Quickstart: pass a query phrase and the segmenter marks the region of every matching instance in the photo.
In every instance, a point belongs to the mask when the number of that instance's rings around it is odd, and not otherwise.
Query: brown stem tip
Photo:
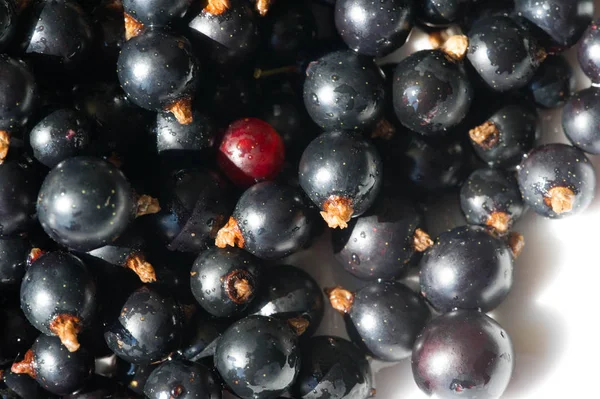
[[[156,276],[155,271],[151,263],[147,262],[143,254],[140,253],[136,253],[129,256],[125,262],[125,266],[135,272],[143,283],[151,283],[156,281]]]
[[[330,228],[340,228],[342,229],[347,228],[347,223],[351,218],[353,213],[352,200],[335,195],[326,200],[320,213],[323,218]]]
[[[499,132],[495,124],[489,121],[486,121],[481,125],[474,128],[469,131],[469,135],[472,141],[478,145],[485,150],[488,150],[492,148],[498,143],[499,139]]]
[[[511,224],[511,216],[505,212],[492,212],[486,221],[486,225],[491,227],[495,229],[498,233],[503,234],[507,232]]]
[[[255,5],[256,9],[261,16],[265,16],[267,13],[269,9],[271,4],[271,0],[257,0]]]
[[[233,217],[230,217],[226,225],[221,228],[218,232],[215,241],[215,245],[220,248],[224,248],[228,246],[236,246],[240,248],[244,248],[245,242],[244,238],[237,222]]]
[[[562,187],[558,186],[560,187],[555,187],[549,190],[544,200],[545,204],[551,208],[556,214],[560,214],[568,212],[572,210],[575,200],[575,193],[570,189],[566,187]]]
[[[374,388],[372,388],[369,393],[369,398],[375,397],[377,393],[376,389]]]
[[[431,45],[432,49],[437,49],[441,47],[448,39],[450,36],[448,32],[448,30],[444,29],[440,30],[429,33],[428,37],[430,45]]]
[[[384,118],[379,121],[371,133],[371,139],[380,138],[386,140],[391,140],[395,136],[396,132],[395,128],[388,120]]]
[[[235,304],[245,304],[250,300],[254,292],[254,287],[252,281],[252,277],[248,271],[244,270],[234,270],[228,274],[223,278],[227,295]]]
[[[333,308],[339,312],[344,314],[350,311],[354,301],[354,297],[355,297],[353,293],[339,286],[331,289],[326,289],[325,292],[329,299],[330,303]]]
[[[78,341],[77,335],[81,329],[81,321],[79,317],[67,314],[58,314],[51,322],[49,327],[54,334],[59,337],[64,346],[71,352],[75,352],[79,349],[80,345]]]
[[[305,333],[308,328],[310,324],[310,322],[304,318],[302,317],[295,317],[297,318],[292,318],[287,320],[287,321],[290,326],[296,333],[299,336]]]
[[[433,245],[434,243],[430,236],[426,232],[419,228],[417,228],[414,233],[413,238],[413,243],[414,249],[418,252],[423,252]]]
[[[0,131],[0,165],[3,164],[8,154],[8,153],[10,146],[10,135],[8,132],[4,131]]]
[[[173,114],[178,122],[183,125],[187,125],[193,122],[192,109],[192,102],[191,98],[183,98],[166,107],[165,110]]]
[[[138,217],[150,214],[154,214],[158,213],[161,209],[159,203],[157,199],[148,195],[140,195],[137,201],[136,217]]]
[[[12,364],[11,369],[12,372],[18,374],[26,374],[33,378],[37,376],[34,367],[34,353],[30,348],[24,355],[24,359],[20,362],[16,362]]]
[[[441,47],[442,52],[446,55],[446,57],[455,62],[460,61],[464,59],[467,53],[469,42],[468,37],[464,35],[455,35],[448,38]]]
[[[204,9],[204,11],[213,15],[219,15],[223,13],[229,9],[231,7],[230,0],[208,0],[208,3]]]
[[[38,259],[47,252],[39,248],[32,248],[27,258],[27,265],[30,266]]]
[[[124,13],[125,37],[126,40],[130,40],[132,38],[140,35],[144,29],[144,25],[140,22],[127,13]]]
[[[519,233],[515,232],[511,232],[509,235],[508,240],[508,244],[512,252],[515,259],[520,255],[523,250],[525,245],[525,241],[523,236]]]

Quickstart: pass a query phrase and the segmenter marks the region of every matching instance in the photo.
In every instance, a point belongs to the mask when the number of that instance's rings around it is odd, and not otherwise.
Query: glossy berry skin
[[[26,262],[31,246],[28,240],[20,236],[0,238],[0,291],[4,291],[9,288],[15,288],[19,286],[26,270]]]
[[[0,3],[0,50],[3,51],[10,44],[13,37],[16,31],[17,23],[17,19],[16,8],[14,2],[10,0],[2,0]]]
[[[415,382],[424,393],[443,399],[462,398],[500,398],[509,383],[514,367],[514,353],[511,340],[506,331],[496,322],[481,312],[459,310],[438,317],[431,321],[420,334],[415,344],[412,357],[412,369]]]
[[[594,20],[590,25],[585,32],[578,46],[578,58],[579,64],[582,70],[592,81],[596,83],[600,82],[600,55],[598,54],[597,47],[600,43],[600,33],[598,27],[598,21]]]
[[[401,61],[395,69],[392,88],[393,94],[393,105],[395,113],[402,125],[414,131],[424,135],[442,134],[462,121],[467,114],[471,105],[473,97],[473,91],[466,72],[461,62],[450,61],[441,50],[424,50],[415,53]]]
[[[45,389],[50,392],[57,395],[66,395],[75,391],[83,387],[85,383],[92,375],[94,368],[94,361],[92,356],[83,348],[75,352],[69,352],[57,337],[52,337],[41,334],[36,340],[30,350],[33,354],[32,365],[35,380]],[[27,362],[27,354],[25,358]]]
[[[224,381],[236,395],[243,399],[264,399],[275,398],[288,389],[297,377],[300,366],[300,353],[296,334],[284,321],[262,316],[249,316],[235,323],[226,331],[218,342],[215,357],[215,365]]]
[[[528,102],[522,101],[517,101],[502,105],[487,118],[486,123],[491,123],[497,131],[497,137],[495,137],[493,142],[480,144],[471,139],[471,143],[478,157],[492,167],[508,169],[512,169],[519,165],[523,158],[534,146],[537,138],[541,129],[540,122],[538,118],[538,114],[534,105]]]
[[[166,26],[184,16],[192,1],[188,0],[123,0],[123,5],[124,11],[136,20],[148,27],[161,27]]]
[[[207,358],[212,358],[216,348],[216,344],[221,336],[232,323],[229,319],[216,318],[202,310],[198,309],[192,317],[190,321],[186,322],[184,329],[184,338],[179,352],[183,358],[190,361],[197,362]]]
[[[387,280],[401,275],[409,266],[416,253],[413,242],[416,229],[424,226],[424,217],[414,204],[408,200],[398,197],[386,195],[382,195],[368,212],[350,222],[347,229],[332,231],[332,240],[335,257],[347,272],[363,280]]]
[[[349,48],[362,55],[374,57],[382,57],[391,53],[402,46],[406,41],[412,28],[415,11],[413,0],[395,0],[379,2],[373,2],[369,0],[340,0],[335,3],[335,23],[339,34]]]
[[[67,109],[61,109],[51,113],[40,121],[30,132],[30,143],[33,150],[34,157],[41,163],[50,168],[52,168],[65,159],[79,155],[83,155],[90,150],[91,142],[91,126],[84,116],[75,110]]]
[[[37,92],[37,86],[33,74],[24,62],[12,58],[4,54],[0,55],[0,86],[7,88],[0,92],[0,130],[9,132],[19,128],[25,124],[32,113],[34,109]]]
[[[423,299],[403,284],[393,281],[373,282],[362,288],[354,294],[354,301],[345,321],[350,324],[349,333],[353,339],[360,339],[357,344],[364,347],[372,356],[379,360],[392,362],[401,360],[410,356],[414,341],[431,316],[430,310]],[[356,332],[357,337],[351,332]]]
[[[157,30],[151,30],[127,41],[122,48],[117,65],[117,71],[120,84],[132,102],[142,108],[154,111],[160,111],[178,101],[186,98],[193,97],[198,83],[199,66],[192,52],[191,45],[185,37],[171,34]],[[154,84],[161,81],[160,85]]]
[[[280,183],[272,182],[263,182],[254,185],[244,192],[238,201],[233,213],[233,217],[236,221],[241,231],[244,241],[243,248],[257,257],[264,259],[279,259],[298,251],[309,241],[312,222],[312,213],[301,189]]]
[[[0,321],[2,319],[3,327],[0,331],[0,365],[6,365],[11,363],[19,356],[25,353],[31,346],[39,334],[39,331],[33,327],[26,318],[18,304],[6,303],[0,309]]]
[[[469,48],[467,56],[472,65],[486,84],[495,91],[503,92],[524,87],[534,75],[544,58],[545,54],[534,37],[527,31],[510,18],[502,15],[482,18],[475,22],[468,34],[469,42]]]
[[[267,123],[257,118],[245,118],[231,123],[223,136],[217,155],[217,162],[221,170],[236,186],[246,188],[258,181],[274,179],[282,169],[285,156],[284,145],[280,135]]]
[[[42,388],[40,384],[29,376],[24,374],[18,374],[6,369],[1,380],[0,378],[0,384],[2,381],[11,392],[17,395],[16,397],[10,396],[3,396],[3,391],[0,389],[0,397],[8,399],[26,398],[31,399],[48,399],[49,395],[49,392]],[[50,399],[54,398],[51,395]]]
[[[455,308],[464,309],[480,309],[484,312],[494,309],[502,302],[511,289],[513,281],[513,269],[514,257],[506,241],[494,235],[491,231],[479,226],[461,226],[441,234],[436,240],[435,244],[424,255],[420,262],[420,277],[421,293],[433,307],[442,312],[448,312]]]
[[[191,31],[197,34],[201,34],[216,42],[222,46],[238,54],[248,54],[255,50],[259,44],[258,17],[253,11],[249,2],[244,0],[231,0],[229,8],[219,15],[214,15],[204,10],[206,2],[196,2],[190,9],[185,18]]]
[[[212,245],[219,229],[225,225],[233,210],[231,191],[229,186],[223,177],[211,171],[199,169],[184,169],[171,173],[162,191],[164,198],[160,199],[162,211],[152,217],[155,222],[158,233],[165,242],[169,250],[182,252],[199,253]]]
[[[163,359],[178,346],[182,333],[182,315],[178,304],[173,298],[147,286],[143,286],[131,294],[123,306],[117,320],[112,323],[106,330],[104,336],[108,347],[120,358],[135,364],[147,364]]]
[[[476,0],[448,0],[444,1],[432,0],[425,0],[423,1],[417,2],[417,18],[423,23],[429,26],[440,27],[446,26],[460,21],[465,15]]]
[[[354,217],[359,216],[368,210],[374,202],[381,188],[382,182],[382,163],[375,147],[358,133],[339,131],[334,131],[321,134],[310,143],[303,153],[299,167],[299,176],[300,184],[310,199],[321,209],[330,196],[338,196],[351,199]]]
[[[522,199],[518,184],[516,179],[512,174],[496,169],[478,169],[472,173],[462,186],[460,194],[461,207],[468,223],[483,226],[493,224],[493,214],[500,212],[508,216],[510,220],[506,226],[509,228],[522,216],[526,209],[526,207]]]
[[[384,82],[381,72],[371,58],[360,56],[351,51],[336,51],[328,54],[310,63],[306,71],[306,79],[304,85],[304,103],[309,114],[315,123],[325,130],[341,129],[346,130],[354,130],[370,128],[382,118],[384,107]]]
[[[302,334],[301,339],[312,336],[318,328],[324,315],[324,304],[322,292],[317,282],[306,272],[293,266],[283,265],[276,265],[265,274],[260,294],[253,301],[245,313],[256,315],[267,316],[283,320],[301,317],[309,322],[307,330]]]
[[[83,63],[92,48],[93,34],[92,24],[88,16],[76,1],[69,0],[64,1],[38,1],[28,8],[21,19],[23,32],[20,46],[33,61],[36,67],[41,71],[49,68],[56,71],[73,70]]]
[[[32,172],[30,167],[24,163],[11,160],[0,165],[0,236],[4,237],[18,234],[26,232],[32,224],[35,214],[35,200],[39,185]]]
[[[595,154],[600,154],[600,109],[600,88],[593,86],[575,93],[566,103],[563,109],[562,118],[562,123],[565,134],[571,143],[576,147],[588,153]]]
[[[62,316],[70,316],[78,319],[76,323],[79,329],[89,325],[94,314],[96,305],[96,286],[94,278],[80,259],[66,252],[50,252],[35,260],[28,269],[21,284],[20,295],[21,307],[25,315],[32,325],[46,335],[59,335],[53,324]]]
[[[235,247],[226,249],[216,248],[208,249],[200,254],[192,266],[190,283],[193,295],[204,310],[216,317],[228,317],[239,313],[245,309],[259,291],[262,284],[262,266],[259,260],[241,249]],[[246,284],[242,289],[237,286],[238,281]]]
[[[576,83],[572,68],[566,59],[561,55],[552,55],[547,57],[538,69],[529,84],[528,88],[537,106],[543,108],[549,109],[558,107],[564,104],[574,92]]]
[[[180,360],[170,360],[157,367],[150,375],[144,387],[144,392],[147,398],[152,399],[160,399],[170,397],[181,399],[203,398],[208,399],[221,399],[221,388],[211,370],[199,364]]]
[[[342,338],[330,336],[319,336],[302,343],[301,348],[302,355],[300,372],[292,390],[294,397],[300,398],[323,399],[366,399],[372,396],[372,386],[373,380],[369,364],[364,353],[352,343]]]
[[[580,38],[586,28],[592,20],[594,9],[593,0],[515,0],[515,10],[519,15],[524,17],[540,28],[551,37],[554,42],[561,46],[570,47],[574,45]]]
[[[206,155],[206,150],[210,149],[214,146],[217,133],[217,127],[214,121],[209,117],[194,109],[192,114],[194,119],[191,123],[186,125],[180,124],[172,114],[165,112],[158,113],[156,119],[155,131],[157,139],[157,150],[160,156],[168,161],[181,159],[182,157],[191,158],[200,158]]]
[[[39,192],[37,208],[39,221],[48,235],[59,243],[69,248],[84,252],[103,246],[117,238],[127,227],[134,217],[135,205],[131,186],[120,170],[110,163],[94,157],[74,157],[59,163],[47,176]]]
[[[562,144],[548,144],[536,148],[530,152],[520,165],[517,176],[519,185],[524,202],[540,215],[555,219],[563,218],[580,212],[586,209],[593,200],[596,186],[595,169],[589,160],[582,151],[574,147]],[[573,192],[572,209],[559,213],[553,210],[548,197],[551,189],[556,187],[565,187]]]

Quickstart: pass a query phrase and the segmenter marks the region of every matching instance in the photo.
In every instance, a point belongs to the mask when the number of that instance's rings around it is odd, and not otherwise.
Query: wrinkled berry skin
[[[92,47],[93,37],[93,27],[91,21],[86,13],[77,2],[70,0],[62,1],[37,1],[27,8],[21,17],[22,33],[20,46],[33,61],[36,67],[42,72],[49,68],[55,71],[74,70],[84,62],[88,56]]]
[[[18,234],[26,232],[31,226],[35,218],[35,200],[39,186],[30,170],[27,166],[16,161],[6,161],[0,167],[0,236],[4,237]]]
[[[366,399],[372,396],[373,380],[370,367],[365,355],[359,348],[352,343],[342,338],[330,336],[319,336],[302,343],[301,348],[302,355],[300,372],[292,390],[294,397],[317,399]]]
[[[413,0],[398,0],[375,2],[368,0],[340,0],[335,3],[335,22],[338,32],[348,47],[362,55],[374,57],[382,57],[391,53],[402,46],[406,41],[412,29],[415,10]]]
[[[306,79],[304,85],[304,103],[309,114],[315,123],[325,130],[339,129],[346,130],[368,129],[380,120],[383,114],[385,100],[384,81],[381,72],[371,58],[360,56],[351,51],[340,51],[330,53],[310,63],[306,71]]]
[[[472,103],[473,91],[466,72],[461,62],[451,62],[441,50],[424,50],[415,53],[401,61],[396,68],[392,87],[394,111],[400,122],[409,129],[424,135],[442,134],[462,121],[467,114]]]
[[[529,206],[537,213],[545,217],[560,219],[583,211],[589,206],[594,197],[596,184],[595,169],[589,160],[582,151],[574,147],[562,144],[548,144],[536,148],[530,152],[520,165],[517,177],[521,193],[524,201]],[[566,187],[573,191],[575,198],[571,211],[558,214],[545,202],[547,192],[554,187]]]
[[[593,86],[575,93],[566,103],[563,109],[562,116],[562,123],[565,134],[571,143],[576,147],[588,153],[595,154],[600,154],[600,88]]]
[[[50,326],[55,317],[62,314],[79,317],[82,328],[90,323],[96,309],[96,286],[94,278],[80,259],[66,252],[50,252],[42,256],[32,263],[23,279],[20,291],[21,307],[25,315],[32,325],[45,334],[50,335],[56,335],[51,331]]]
[[[458,310],[435,318],[425,327],[415,342],[412,358],[412,369],[415,382],[424,393],[442,399],[465,398],[482,398],[489,399],[501,397],[509,382],[514,368],[514,353],[510,337],[497,322],[482,313],[475,311]]]
[[[406,270],[416,253],[413,242],[415,230],[424,226],[424,217],[414,204],[405,199],[391,196],[384,196],[379,198],[373,207],[363,215],[351,221],[347,229],[337,229],[332,231],[332,240],[335,257],[346,270],[356,277],[365,280],[387,280],[396,277]]]
[[[244,249],[256,256],[263,259],[280,259],[301,249],[309,240],[313,220],[310,209],[303,194],[300,189],[287,185],[274,182],[262,182],[252,186],[240,197],[233,213],[233,217],[237,222],[244,238]]]
[[[298,346],[298,338],[286,322],[263,316],[249,316],[233,324],[222,336],[217,345],[215,356],[215,365],[224,381],[233,391],[237,395],[243,399],[263,399],[276,398],[291,386],[298,374],[300,367],[300,352]]]
[[[172,22],[184,16],[193,0],[123,0],[123,7],[125,12],[144,25],[150,27],[161,27],[169,25]]]
[[[557,44],[566,48],[574,45],[580,38],[591,21],[594,13],[594,5],[592,0],[515,0],[515,10],[519,15],[524,17],[536,25],[552,38]]]
[[[0,93],[0,129],[9,132],[24,125],[34,110],[37,93],[37,87],[35,79],[32,73],[25,63],[3,54],[0,57],[0,85],[4,88]]]
[[[547,57],[538,69],[528,86],[530,91],[537,106],[542,108],[549,109],[556,108],[564,104],[575,91],[576,80],[572,68],[563,55],[552,55]]]
[[[306,319],[309,323],[308,329],[301,335],[301,339],[311,337],[319,327],[324,314],[324,304],[322,291],[317,282],[307,273],[303,270],[293,266],[283,265],[278,265],[269,270],[264,276],[262,283],[263,287],[245,313],[250,314],[267,316],[284,320],[300,317]]]
[[[190,281],[192,293],[202,308],[212,315],[218,317],[228,317],[239,313],[245,309],[259,291],[262,277],[262,266],[259,260],[245,251],[235,247],[222,249],[214,247],[201,253],[195,261],[192,267]],[[248,298],[238,303],[232,299],[227,282],[227,276],[234,271],[245,271],[244,277],[252,288]]]
[[[347,315],[346,323],[350,324],[349,333],[353,340],[360,337],[359,341],[354,342],[363,347],[374,357],[380,360],[392,362],[407,358],[411,354],[414,341],[431,316],[431,312],[422,298],[403,284],[393,281],[370,283],[355,293],[354,301],[350,310]],[[357,337],[352,332],[358,333]]]
[[[486,225],[490,217],[495,212],[502,212],[510,216],[510,223],[509,228],[515,222],[524,214],[526,207],[522,199],[516,178],[512,174],[496,169],[484,169],[475,170],[463,185],[460,194],[461,207],[466,219],[469,224]]]
[[[147,364],[164,358],[178,346],[182,332],[182,317],[180,307],[173,298],[147,286],[143,286],[131,294],[123,306],[117,320],[106,329],[104,336],[108,347],[119,357],[131,363],[138,364]]]
[[[170,360],[157,367],[149,376],[144,387],[144,393],[148,399],[160,399],[170,397],[174,397],[178,399],[221,399],[221,388],[217,382],[215,377],[209,369],[199,364],[180,360]]]
[[[50,114],[40,121],[31,131],[29,137],[34,156],[38,161],[50,168],[52,168],[65,159],[84,154],[89,151],[91,144],[91,128],[89,122],[79,112],[69,109],[60,109]]]
[[[341,131],[333,131],[324,133],[313,140],[305,150],[300,161],[299,170],[299,178],[301,186],[312,201],[321,208],[330,196],[338,196],[352,200],[353,217],[359,216],[368,210],[375,200],[381,188],[382,182],[382,164],[381,159],[374,146],[363,138],[361,134]]]
[[[52,337],[41,334],[37,339],[31,348],[34,355],[33,363],[33,367],[36,373],[36,381],[45,389],[56,395],[66,395],[71,393],[84,386],[86,381],[92,376],[94,368],[94,360],[90,353],[82,348],[75,352],[69,352],[58,337]]]
[[[162,191],[163,195],[160,200],[161,210],[158,214],[152,216],[158,234],[166,243],[169,250],[182,252],[199,253],[213,245],[218,230],[225,225],[233,210],[232,197],[230,187],[222,176],[211,171],[199,169],[183,169],[170,174]]]
[[[177,36],[157,30],[151,30],[127,41],[123,46],[117,65],[117,71],[120,84],[132,102],[142,108],[154,111],[160,111],[179,100],[194,96],[198,81],[199,67],[192,51],[190,42],[184,36]]]
[[[543,53],[534,37],[510,18],[506,16],[501,15],[482,18],[475,22],[468,34],[469,46],[467,57],[479,75],[489,87],[498,92],[503,92],[524,87],[534,75],[543,58]]]
[[[222,172],[238,187],[247,188],[259,181],[275,179],[282,169],[285,157],[285,151],[282,138],[268,123],[256,118],[244,118],[232,123],[224,134],[217,155],[217,163]]]
[[[513,256],[509,247],[504,240],[495,236],[485,228],[478,226],[462,226],[441,234],[436,240],[435,245],[425,252],[420,262],[420,282],[422,294],[433,307],[442,312],[448,312],[455,308],[464,309],[480,309],[484,312],[494,309],[503,301],[510,291],[513,283]]]
[[[74,157],[59,163],[47,176],[39,192],[37,208],[39,221],[48,235],[58,243],[72,249],[84,252],[103,246],[114,240],[123,233],[134,217],[135,206],[131,186],[121,171],[109,162],[93,157]]]

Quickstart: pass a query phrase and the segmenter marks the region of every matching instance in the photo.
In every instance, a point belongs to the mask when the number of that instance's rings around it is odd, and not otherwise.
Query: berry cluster
[[[377,395],[369,359],[394,362],[411,357],[414,380],[422,391],[437,398],[500,398],[511,380],[515,358],[510,336],[487,313],[502,303],[512,288],[514,264],[526,241],[512,228],[528,209],[554,220],[578,214],[591,205],[596,187],[595,171],[585,153],[600,154],[600,89],[596,85],[573,94],[573,71],[560,53],[577,43],[580,68],[596,84],[600,84],[600,22],[592,22],[592,0],[322,0],[0,0],[0,398],[83,398],[220,399],[228,394],[243,399],[366,399]],[[364,283],[360,288],[322,287],[304,270],[287,264],[289,255],[311,249],[315,240],[329,238],[339,266]],[[424,214],[431,202],[446,193],[458,196],[467,223],[430,238]],[[537,109],[563,106],[563,129],[571,144],[538,144],[541,132]],[[316,335],[327,305],[343,314],[349,339]],[[430,47],[407,54],[405,42],[414,31],[427,32]],[[400,280],[418,270],[419,293]],[[386,62],[397,50],[406,55],[397,63]]]

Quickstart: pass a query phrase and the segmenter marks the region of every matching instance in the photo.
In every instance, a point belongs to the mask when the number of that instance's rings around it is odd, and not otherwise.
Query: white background
[[[597,302],[600,297],[600,193],[588,210],[579,215],[561,220],[548,220],[529,212],[514,228],[525,236],[527,246],[515,265],[515,284],[505,303],[489,314],[507,330],[512,338],[516,356],[516,364],[512,380],[503,398],[514,399],[583,398],[600,397],[594,386],[600,379],[600,321],[597,315]],[[327,233],[312,249],[291,257],[288,263],[303,267],[313,275],[323,287],[340,284],[356,288],[364,284],[345,273],[333,257]],[[428,397],[419,391],[412,378],[410,359],[397,363],[372,362],[376,377],[377,397],[381,399],[422,399]],[[450,196],[428,214],[429,229],[436,233],[465,223],[458,211],[458,196]],[[566,142],[561,126],[561,109],[552,111],[540,111],[540,119],[544,129],[541,143]],[[329,307],[318,334],[346,336],[342,317]],[[395,61],[406,54],[430,46],[421,32],[414,31],[409,43],[390,59]],[[566,53],[577,74],[577,90],[588,87],[590,83],[577,66],[576,53],[573,48]],[[600,186],[600,156],[589,156],[598,173],[598,186]],[[597,15],[600,4],[596,1]]]
[[[600,298],[600,193],[587,211],[577,216],[561,220],[546,220],[530,211],[514,228],[525,236],[526,246],[515,267],[515,281],[512,292],[501,306],[489,314],[509,332],[513,341],[516,363],[512,379],[503,399],[599,398],[600,394],[594,388],[600,379],[600,321],[597,315],[597,302]],[[355,289],[365,284],[346,273],[333,257],[327,232],[311,249],[294,255],[284,262],[304,268],[324,287],[340,285]],[[423,399],[428,397],[416,387],[412,377],[410,358],[398,363],[371,362],[376,378],[377,399]],[[428,227],[432,235],[465,223],[459,211],[457,196],[451,195],[429,210]],[[542,143],[567,142],[561,129],[561,109],[552,111],[540,111],[540,120],[543,126]],[[342,317],[327,305],[325,317],[317,335],[334,335],[347,337]],[[429,48],[429,43],[424,34],[415,29],[408,44],[387,59],[396,61],[418,49]],[[588,87],[590,83],[577,66],[576,53],[573,48],[566,53],[577,74],[577,90]],[[589,156],[596,169],[600,187],[600,156]],[[406,282],[416,288],[416,275]],[[596,17],[600,14],[600,0],[596,4]]]

